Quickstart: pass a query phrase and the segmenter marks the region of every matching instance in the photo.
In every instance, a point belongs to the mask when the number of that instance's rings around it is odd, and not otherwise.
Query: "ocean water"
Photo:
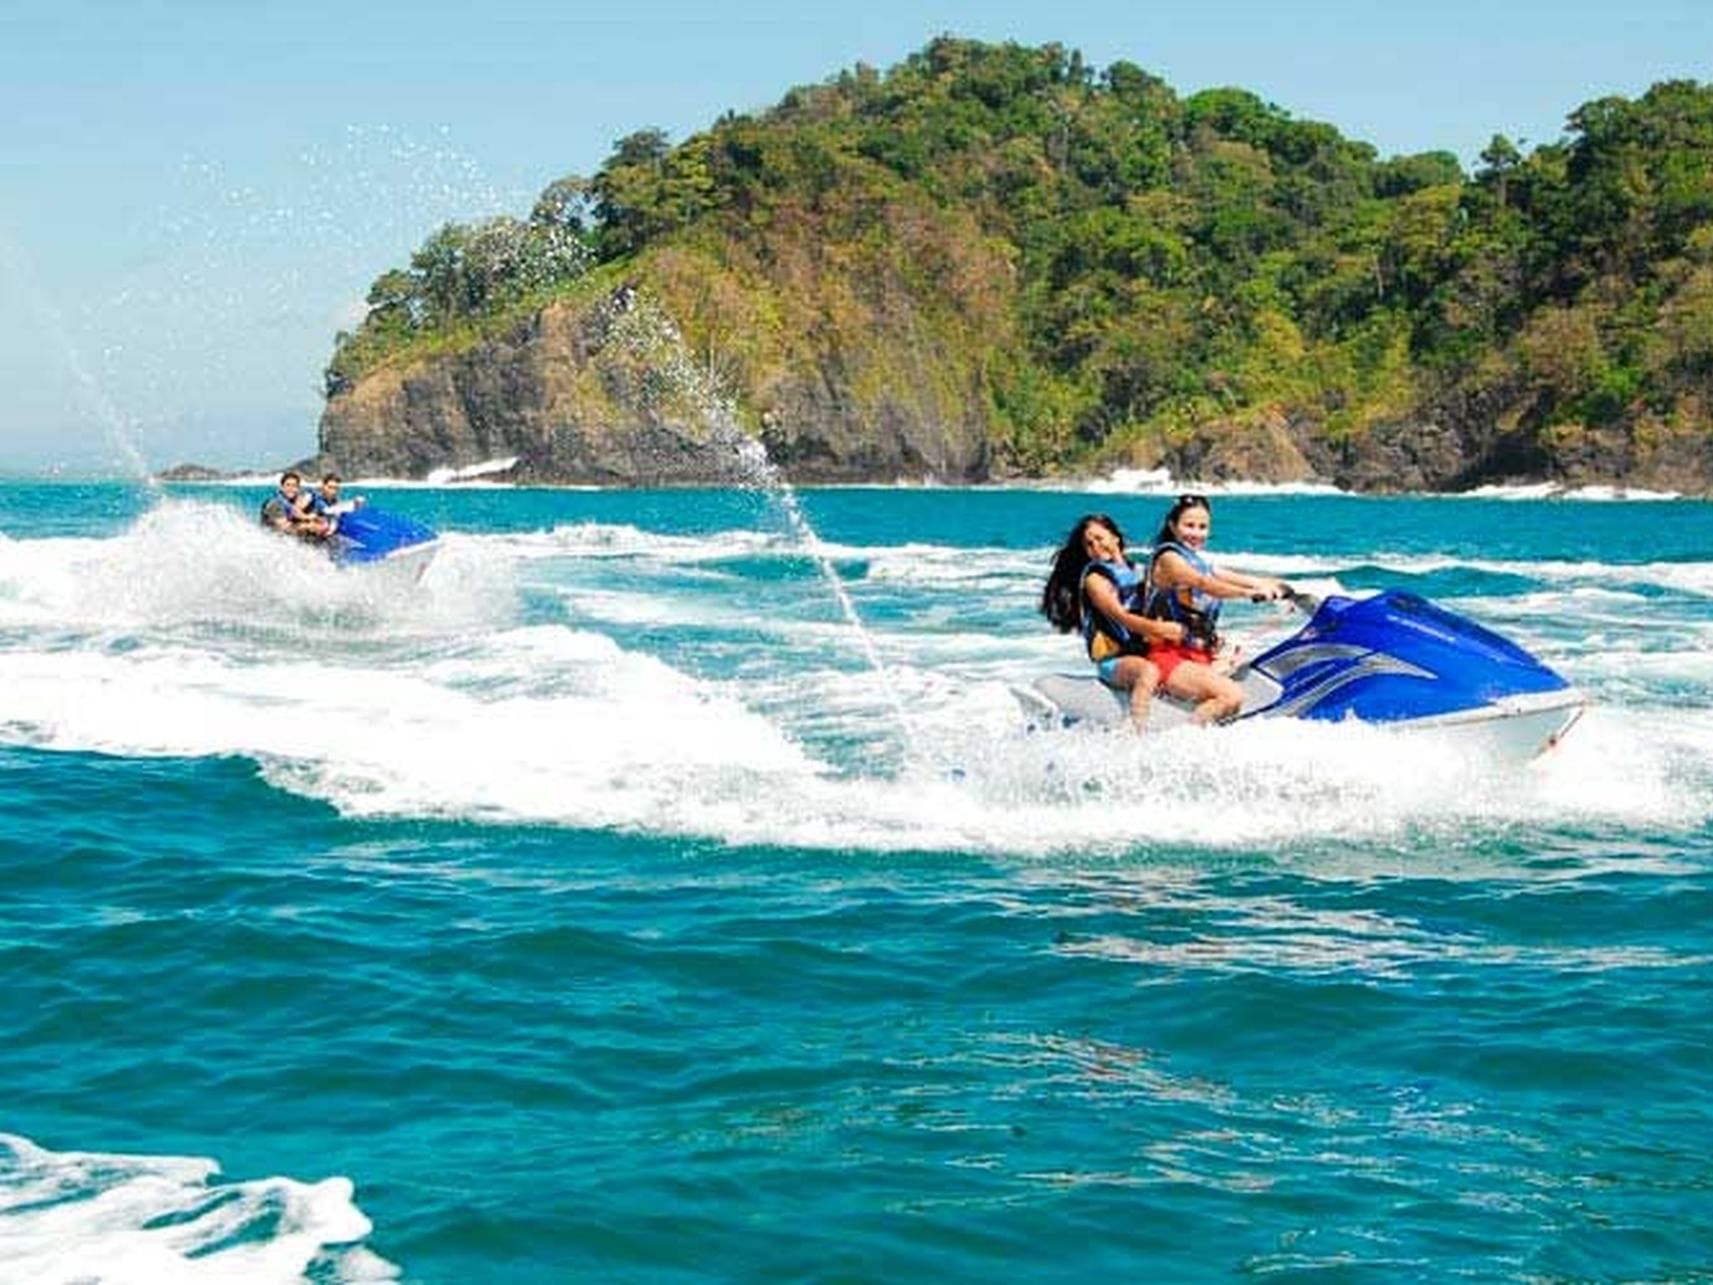
[[[440,527],[445,546],[417,586],[340,570],[255,528],[257,490],[5,482],[0,499],[0,1281],[834,1282],[1305,1279],[1693,1280],[1713,1278],[1713,515],[1708,503],[1259,495],[1215,498],[1215,554],[1318,592],[1409,587],[1534,649],[1592,697],[1591,711],[1558,750],[1518,768],[1421,735],[1284,723],[1154,735],[1029,731],[1010,688],[1081,658],[1033,609],[1051,551],[1081,511],[1107,509],[1144,542],[1167,502],[1156,495],[914,490],[815,490],[798,497],[815,545],[768,493],[370,489],[375,501]],[[1261,640],[1292,625],[1279,606],[1231,607],[1231,632]]]

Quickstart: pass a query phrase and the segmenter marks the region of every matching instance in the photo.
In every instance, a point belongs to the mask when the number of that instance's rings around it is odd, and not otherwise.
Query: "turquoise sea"
[[[1145,543],[1166,496],[918,489],[828,490],[778,494],[348,487],[443,530],[444,546],[419,585],[343,570],[255,528],[260,488],[3,483],[0,501],[0,1282],[883,1282],[1318,1280],[1713,1281],[1713,504],[1685,501],[1216,495],[1215,554],[1318,592],[1410,587],[1536,650],[1593,698],[1590,712],[1557,751],[1515,768],[1422,735],[1300,723],[1129,734],[1027,729],[1010,688],[1081,659],[1033,610],[1051,551],[1080,512],[1104,508]],[[1239,605],[1230,631],[1258,639],[1291,627],[1282,607]]]

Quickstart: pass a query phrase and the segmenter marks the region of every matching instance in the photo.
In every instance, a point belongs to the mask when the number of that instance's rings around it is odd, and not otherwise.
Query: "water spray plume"
[[[136,443],[132,425],[119,411],[82,359],[80,351],[71,338],[60,310],[53,305],[35,282],[22,252],[10,235],[0,228],[0,263],[29,312],[39,319],[42,332],[49,340],[68,373],[80,398],[102,425],[109,445],[136,478],[157,498],[162,492]]]
[[[602,320],[609,337],[659,375],[666,394],[687,403],[699,418],[711,444],[729,455],[735,479],[745,487],[768,495],[783,513],[790,531],[826,582],[866,661],[878,678],[899,730],[907,758],[915,752],[910,722],[886,663],[858,611],[853,598],[803,508],[796,489],[768,454],[764,443],[738,426],[735,400],[710,367],[698,364],[671,316],[648,295],[628,285],[603,304]]]

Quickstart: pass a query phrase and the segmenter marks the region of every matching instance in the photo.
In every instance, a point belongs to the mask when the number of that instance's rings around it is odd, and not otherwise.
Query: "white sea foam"
[[[1532,500],[1558,498],[1564,494],[1564,488],[1557,483],[1542,482],[1536,483],[1487,484],[1473,488],[1463,492],[1453,493],[1452,498],[1521,500]]]
[[[1660,561],[1638,564],[1614,564],[1592,561],[1465,558],[1450,553],[1402,554],[1379,552],[1332,557],[1311,553],[1270,553],[1237,548],[1215,552],[1216,563],[1291,579],[1298,587],[1314,593],[1343,592],[1338,576],[1360,567],[1411,577],[1453,570],[1531,579],[1569,587],[1601,589],[1622,593],[1637,585],[1713,597],[1713,561]],[[592,558],[638,558],[682,565],[746,556],[803,557],[801,550],[785,535],[745,529],[722,530],[694,536],[662,535],[629,525],[590,522],[556,527],[550,534],[513,537],[526,556],[563,556],[569,553]],[[863,563],[866,578],[901,583],[925,583],[947,579],[973,581],[1010,576],[1027,579],[1037,592],[1051,548],[974,548],[918,542],[883,547],[829,542],[822,543],[821,552],[837,564]]]
[[[547,558],[573,556],[592,559],[633,559],[680,567],[735,558],[764,557],[801,560],[805,555],[795,541],[785,534],[732,528],[692,536],[655,533],[627,524],[588,522],[558,526],[547,532],[506,537],[522,558]],[[1013,578],[1037,595],[1052,553],[1050,548],[974,548],[917,541],[877,546],[822,541],[820,553],[838,565],[862,565],[859,579],[900,584],[987,583]],[[1335,570],[1341,563],[1316,555],[1257,553],[1238,550],[1220,553],[1217,561],[1255,571],[1303,579],[1305,589],[1319,582],[1326,592],[1336,591]],[[1451,559],[1422,560],[1424,566],[1455,565]]]
[[[1603,703],[1549,761],[1515,772],[1423,735],[1283,722],[1153,736],[1028,732],[1009,690],[1043,671],[1081,665],[1076,643],[1044,629],[970,628],[972,610],[1032,620],[1039,551],[848,546],[833,555],[866,564],[854,587],[885,605],[859,648],[848,623],[812,582],[797,582],[758,611],[754,585],[720,561],[800,556],[784,538],[746,529],[665,538],[626,524],[578,524],[530,533],[451,536],[420,587],[381,591],[220,507],[170,501],[113,539],[0,541],[0,739],[52,748],[144,756],[250,756],[278,786],[325,800],[350,815],[490,819],[704,837],[727,843],[1052,854],[1361,844],[1433,846],[1558,818],[1610,826],[1694,827],[1707,819],[1713,725],[1707,622],[1686,615],[1672,636],[1698,641],[1672,651],[1636,622],[1635,601],[1590,563],[1516,598],[1481,600],[1497,625],[1546,656]],[[1234,604],[1230,624],[1255,650],[1300,619],[1274,608]],[[550,623],[528,623],[520,595],[563,605]],[[1273,563],[1309,585],[1311,558]]]
[[[1343,489],[1328,483],[1302,482],[1289,482],[1273,483],[1233,480],[1201,484],[1188,484],[1179,489],[1216,497],[1223,496],[1323,496],[1349,494]]]
[[[1655,502],[1682,499],[1682,493],[1605,485],[1595,486],[1569,487],[1559,483],[1542,482],[1523,484],[1487,484],[1453,495],[1448,498],[1494,499],[1515,501],[1554,500],[1601,502]]]
[[[498,458],[458,468],[447,467],[431,470],[425,480],[437,484],[468,481],[507,471],[516,465],[518,457],[514,456]]]
[[[280,472],[255,472],[197,481],[192,483],[182,483],[168,482],[163,484],[168,486],[188,484],[198,486],[220,486],[238,488],[272,487],[278,484]]]
[[[325,651],[266,655],[253,648],[244,661],[184,646],[148,646],[122,651],[47,651],[9,657],[11,681],[0,695],[0,734],[41,746],[141,756],[247,755],[261,763],[271,780],[328,799],[354,814],[506,817],[646,829],[678,797],[694,815],[697,799],[766,792],[779,779],[812,778],[820,769],[770,723],[748,711],[730,694],[602,637],[553,627],[506,631],[411,651],[405,668],[397,658]]]
[[[421,585],[406,584],[364,568],[334,569],[319,550],[269,534],[226,505],[173,501],[149,510],[125,534],[106,540],[66,539],[11,541],[0,545],[0,623],[31,623],[104,633],[141,628],[203,628],[254,635],[271,633],[287,640],[326,631],[436,632],[493,618],[516,596],[509,561],[491,556],[492,546],[477,538],[446,536]]]
[[[787,706],[807,688],[819,692],[812,714],[859,736],[886,733],[885,697],[873,672],[793,673],[778,690],[698,681],[600,636],[541,627],[509,632],[420,660],[406,672],[322,659],[233,667],[206,656],[57,654],[15,660],[0,723],[14,740],[125,754],[252,755],[279,786],[327,800],[352,815],[434,816],[618,828],[746,843],[1040,853],[1269,846],[1334,840],[1384,843],[1580,818],[1591,823],[1690,826],[1705,821],[1712,719],[1685,716],[1640,727],[1632,716],[1596,711],[1551,761],[1515,773],[1425,735],[1288,723],[1246,725],[1219,733],[1165,732],[1144,743],[1124,734],[1027,733],[1002,681],[961,683],[933,671],[895,670],[917,754],[902,772],[842,773],[806,750],[759,706]]]
[[[677,535],[651,532],[628,524],[584,522],[557,526],[547,534],[525,537],[537,555],[573,553],[590,557],[644,557],[656,561],[677,563],[723,559],[771,551],[782,556],[804,556],[784,535],[744,529],[734,529],[699,535]]]
[[[386,475],[364,475],[342,479],[348,495],[364,487],[392,490],[482,489],[592,491],[601,488],[589,486],[519,487],[515,484],[494,480],[494,475],[503,473],[517,465],[518,456],[497,458],[462,467],[445,467],[432,470],[422,478],[397,477]],[[271,488],[278,483],[280,472],[253,472],[184,483],[168,482],[168,486],[224,487],[238,489]]]
[[[1083,488],[1094,493],[1112,492],[1146,494],[1169,494],[1175,484],[1172,474],[1167,469],[1116,469],[1104,477],[1083,482]]]
[[[1653,502],[1683,499],[1682,493],[1673,491],[1656,491],[1643,488],[1604,485],[1575,487],[1567,491],[1564,498],[1602,502]]]
[[[351,1283],[398,1280],[399,1270],[361,1244],[373,1228],[354,1202],[352,1181],[338,1176],[311,1183],[280,1177],[221,1183],[217,1162],[199,1158],[49,1151],[22,1137],[0,1134],[0,1281],[52,1285],[177,1285],[181,1282],[241,1282],[252,1285],[312,1279]]]
[[[1185,491],[1214,496],[1260,495],[1345,495],[1342,489],[1328,483],[1298,482],[1273,483],[1245,481],[1209,482],[1177,479],[1168,469],[1118,468],[1101,477],[1054,480],[1033,485],[1029,488],[1086,494],[1112,494],[1150,496],[1171,496]]]
[[[1602,588],[1623,592],[1631,586],[1645,586],[1713,597],[1713,561],[1654,562],[1638,564],[1615,564],[1587,561],[1460,558],[1449,554],[1392,554],[1350,555],[1334,559],[1309,555],[1284,555],[1221,551],[1214,556],[1217,563],[1288,577],[1319,575],[1335,580],[1339,573],[1359,566],[1402,575],[1421,576],[1450,570],[1512,576],[1568,586]]]

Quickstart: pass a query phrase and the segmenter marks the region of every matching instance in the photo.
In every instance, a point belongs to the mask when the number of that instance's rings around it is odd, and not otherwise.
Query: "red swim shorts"
[[[1178,643],[1153,643],[1148,650],[1145,657],[1157,667],[1162,685],[1167,682],[1177,666],[1185,662],[1211,664],[1213,658],[1208,652]]]

